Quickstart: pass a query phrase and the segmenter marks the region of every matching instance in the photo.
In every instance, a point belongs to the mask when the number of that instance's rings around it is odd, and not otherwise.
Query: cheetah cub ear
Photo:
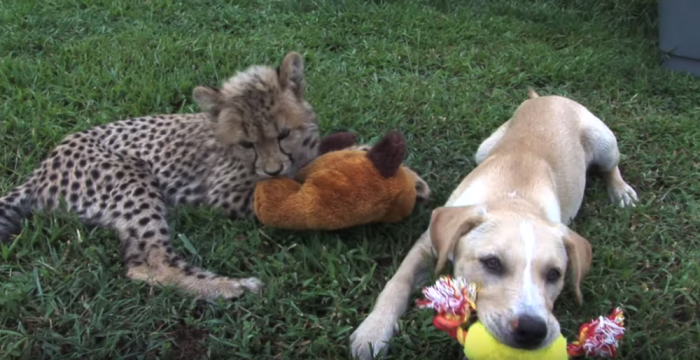
[[[295,94],[298,99],[303,99],[306,84],[304,78],[304,66],[302,58],[297,52],[289,52],[282,61],[281,65],[277,69],[280,86],[284,89],[290,89]]]
[[[212,113],[217,107],[220,101],[220,94],[218,90],[209,87],[203,86],[196,86],[193,92],[193,96],[195,100],[199,105],[203,111]]]

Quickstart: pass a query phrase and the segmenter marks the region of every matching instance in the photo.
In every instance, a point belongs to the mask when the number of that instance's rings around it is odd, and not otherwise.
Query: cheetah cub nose
[[[270,176],[274,176],[278,175],[282,172],[283,168],[281,165],[280,167],[275,170],[271,171],[270,171],[266,169],[264,170],[266,174]]]

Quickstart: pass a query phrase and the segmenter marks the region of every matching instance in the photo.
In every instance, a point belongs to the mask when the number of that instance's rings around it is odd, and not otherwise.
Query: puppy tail
[[[539,96],[535,91],[535,90],[530,87],[528,87],[528,97],[531,99],[538,98]]]

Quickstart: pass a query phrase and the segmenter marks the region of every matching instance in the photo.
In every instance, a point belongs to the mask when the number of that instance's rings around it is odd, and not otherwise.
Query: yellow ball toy
[[[567,340],[561,335],[552,343],[548,347],[536,350],[526,350],[511,348],[499,342],[488,332],[483,324],[479,322],[476,322],[468,328],[468,335],[464,337],[464,354],[470,360],[566,360],[569,358],[567,352]]]

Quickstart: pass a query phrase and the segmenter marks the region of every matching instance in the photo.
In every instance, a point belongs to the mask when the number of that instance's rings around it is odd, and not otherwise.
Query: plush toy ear
[[[357,136],[355,134],[348,132],[336,132],[338,133],[331,134],[322,139],[319,148],[319,156],[329,152],[341,150],[349,147],[355,144],[357,140]]]
[[[387,178],[395,175],[402,163],[406,153],[406,145],[404,136],[399,131],[391,131],[381,140],[377,143],[368,151],[367,156],[383,177]]]

